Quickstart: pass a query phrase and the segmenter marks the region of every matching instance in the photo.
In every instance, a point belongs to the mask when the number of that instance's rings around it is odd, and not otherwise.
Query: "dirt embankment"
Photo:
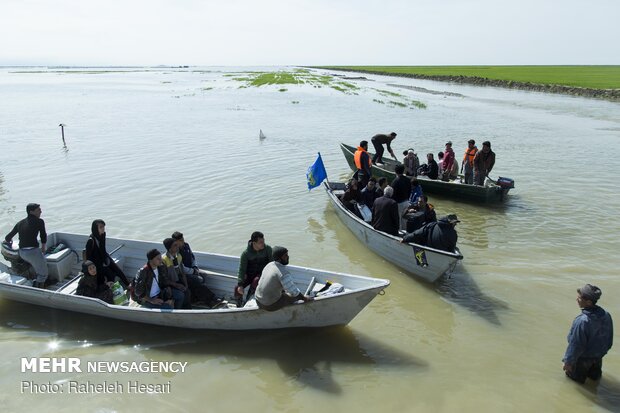
[[[330,67],[329,70],[340,70],[350,72],[355,72],[397,77],[403,77],[430,80],[439,81],[443,81],[482,86],[490,86],[549,93],[563,94],[603,99],[613,101],[620,101],[620,89],[596,89],[558,85],[549,85],[515,81],[490,79],[482,77],[458,76],[436,75],[413,74],[401,73],[389,73],[377,71],[342,69]]]

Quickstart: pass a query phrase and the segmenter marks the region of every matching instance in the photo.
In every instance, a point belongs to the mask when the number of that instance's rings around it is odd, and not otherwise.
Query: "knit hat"
[[[460,222],[460,221],[457,216],[458,215],[452,214],[448,215],[444,218],[450,223],[456,223]]]
[[[288,253],[288,249],[284,247],[278,246],[274,246],[272,250],[272,254],[273,258],[275,261],[279,261],[282,257],[284,255],[287,253]]]

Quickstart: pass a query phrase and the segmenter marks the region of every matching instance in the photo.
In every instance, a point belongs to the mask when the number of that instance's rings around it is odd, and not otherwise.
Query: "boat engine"
[[[11,244],[10,244],[5,241],[1,242],[1,253],[4,258],[11,264],[11,269],[13,273],[29,279],[36,277],[35,272],[31,264],[22,259],[19,255],[18,250],[13,248]]]
[[[510,178],[500,176],[497,180],[497,185],[503,188],[504,189],[509,189],[514,188],[514,180]]]

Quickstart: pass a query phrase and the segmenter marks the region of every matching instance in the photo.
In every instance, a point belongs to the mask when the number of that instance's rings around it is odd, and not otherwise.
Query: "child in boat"
[[[97,268],[93,262],[88,260],[83,262],[82,269],[83,275],[79,282],[75,294],[88,297],[97,298],[109,304],[113,304],[113,295],[112,291],[106,282],[101,283],[101,278],[97,276]]]

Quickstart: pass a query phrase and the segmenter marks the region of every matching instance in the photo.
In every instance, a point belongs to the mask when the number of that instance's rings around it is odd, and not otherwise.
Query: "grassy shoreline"
[[[320,69],[349,71],[403,77],[409,77],[481,85],[486,85],[538,91],[576,95],[601,98],[611,100],[620,100],[620,66],[321,66]]]

